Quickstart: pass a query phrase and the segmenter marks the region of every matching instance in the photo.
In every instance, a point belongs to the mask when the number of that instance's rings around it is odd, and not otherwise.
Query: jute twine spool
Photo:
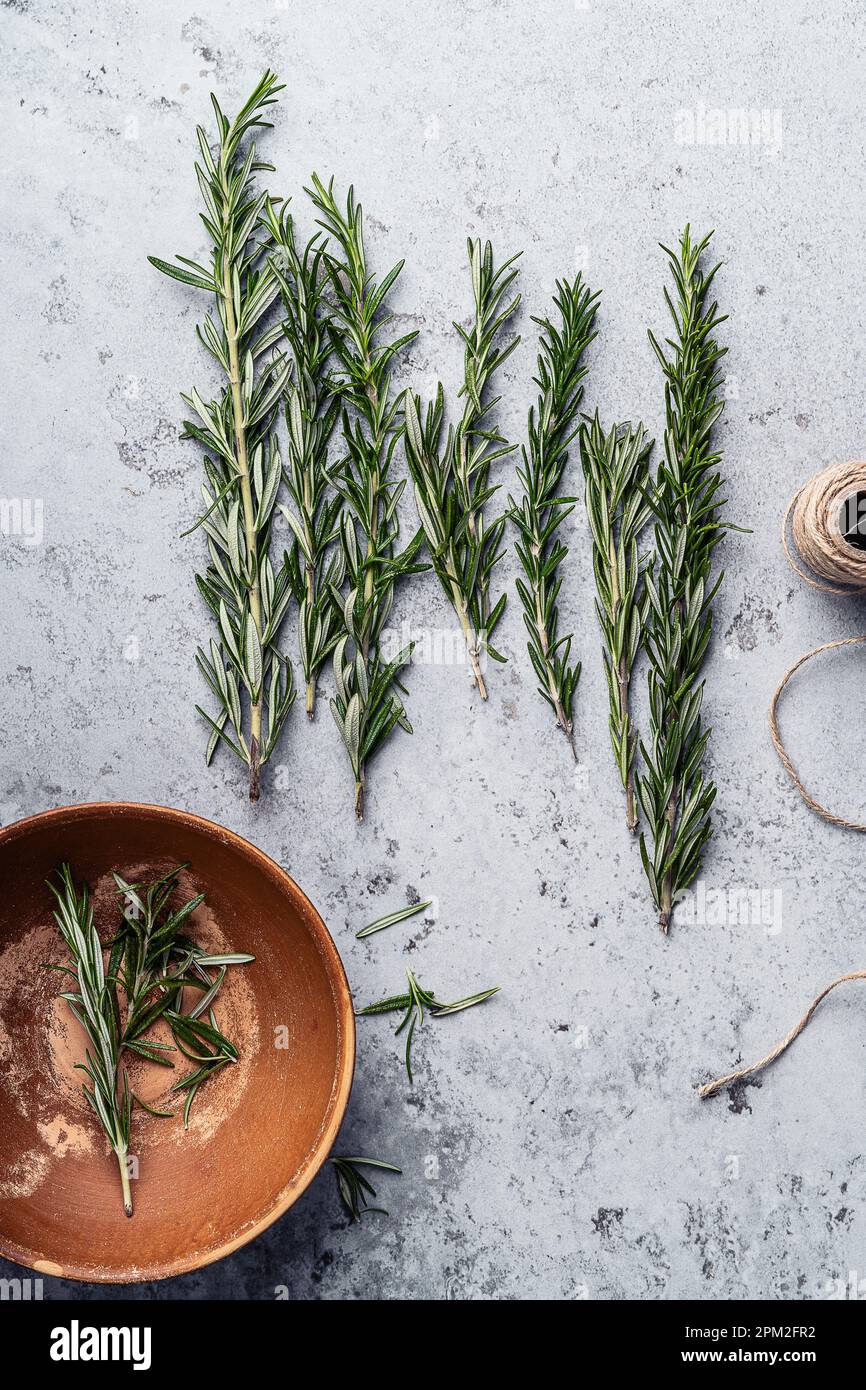
[[[792,568],[807,584],[820,591],[838,595],[866,594],[866,461],[852,461],[839,465],[832,465],[810,479],[790,501],[782,526],[782,541],[786,556]],[[866,634],[825,643],[802,656],[784,674],[772,698],[769,715],[771,737],[779,758],[797,790],[810,809],[829,823],[866,834],[866,824],[851,820],[828,809],[806,789],[783,742],[778,725],[778,702],[793,674],[816,656],[838,648],[861,644],[866,640]],[[790,548],[787,532],[790,517],[793,540],[798,554],[809,570],[798,564]]]
[[[816,475],[791,499],[782,524],[782,544],[792,569],[810,586],[820,591],[840,595],[866,594],[866,461],[854,461],[831,466]],[[794,674],[811,659],[830,650],[866,642],[866,634],[824,643],[799,658],[785,673],[772,698],[769,715],[771,737],[782,764],[806,805],[827,822],[848,829],[866,833],[866,825],[836,814],[821,804],[804,786],[780,735],[777,710],[779,699]],[[841,983],[866,979],[866,969],[840,976],[818,994],[803,1016],[780,1043],[758,1061],[697,1088],[700,1098],[708,1098],[731,1084],[758,1073],[778,1059],[805,1029],[821,1002]],[[788,520],[797,553],[808,569],[797,563],[788,541]]]
[[[832,465],[810,479],[791,499],[782,525],[782,544],[791,567],[810,586],[821,591],[841,595],[866,593],[866,461],[851,461],[841,465]],[[792,555],[787,536],[789,518],[796,549],[809,571],[802,569]]]

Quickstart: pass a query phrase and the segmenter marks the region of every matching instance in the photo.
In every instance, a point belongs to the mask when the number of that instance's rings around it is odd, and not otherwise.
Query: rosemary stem
[[[223,253],[223,296],[226,319],[226,335],[228,343],[231,393],[236,457],[239,471],[247,556],[250,611],[260,643],[263,635],[257,552],[255,515],[248,462],[238,347],[238,332],[235,314],[229,257]],[[262,690],[251,706],[249,761],[249,798],[251,802],[258,802],[260,787],[260,754],[262,739]],[[223,180],[228,201],[228,190],[223,169]]]
[[[309,720],[313,722],[315,714],[316,682],[315,672],[312,672],[306,686],[306,713]],[[307,563],[306,570],[306,589],[308,610],[313,613],[315,601],[315,567]]]
[[[547,686],[556,716],[557,724],[567,738],[575,763],[577,758],[573,735],[573,725],[566,713],[559,694],[559,690],[550,658],[550,647],[548,631],[544,616],[544,598],[541,584],[536,584],[534,588],[535,610],[535,629],[545,668]],[[537,561],[541,555],[542,547],[536,536],[531,550]]]
[[[661,888],[661,897],[658,922],[661,932],[666,935],[669,929],[672,905],[672,887],[671,874],[667,873],[664,877]]]
[[[609,543],[609,578],[611,598],[611,623],[614,630],[618,621],[622,600],[619,588],[618,573],[618,560],[614,537],[611,532]],[[627,733],[629,704],[629,673],[626,655],[624,651],[617,666],[617,684],[619,708],[619,727]],[[637,819],[635,805],[633,769],[629,766],[625,780],[626,806],[626,821],[629,832],[635,835],[637,827]]]
[[[131,1218],[133,1214],[133,1205],[127,1159],[127,1148],[117,1148],[115,1152],[117,1157],[121,1182],[124,1210],[127,1217]]]
[[[454,604],[463,634],[470,662],[474,680],[482,700],[487,701],[488,693],[481,669],[479,658],[480,654],[478,640],[469,616],[468,610],[459,585],[456,580],[452,580],[452,590]]]
[[[635,799],[634,776],[631,766],[627,773],[625,790],[626,798],[626,817],[627,827],[631,834],[635,835],[637,831],[637,817]]]
[[[364,589],[364,626],[361,639],[361,650],[365,666],[369,657],[375,578],[373,562],[377,550],[380,503],[380,472],[377,466],[372,472],[371,491],[372,503],[366,553],[367,561],[365,568]],[[355,813],[358,820],[363,820],[365,805],[365,760],[359,764],[357,781],[355,787]],[[367,396],[378,419],[379,405],[379,393],[371,381],[367,387]],[[375,456],[379,459],[384,442],[377,428],[375,444]],[[369,356],[364,360],[367,370],[373,370]]]

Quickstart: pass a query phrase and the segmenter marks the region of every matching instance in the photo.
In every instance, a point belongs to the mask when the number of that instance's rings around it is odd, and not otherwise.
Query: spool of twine
[[[783,523],[782,538],[785,553],[792,568],[809,586],[824,592],[841,595],[866,593],[866,461],[851,461],[840,465],[832,465],[810,479],[790,501]],[[789,518],[795,548],[808,570],[798,565],[790,549],[787,533]]]
[[[853,461],[840,465],[832,465],[810,479],[790,501],[782,524],[782,542],[790,567],[812,588],[835,595],[866,595],[866,461]],[[810,809],[830,824],[865,833],[866,825],[842,816],[828,809],[806,789],[782,740],[778,722],[778,706],[781,695],[796,672],[816,656],[835,649],[865,643],[866,634],[824,643],[803,655],[786,671],[772,698],[769,715],[771,737],[782,764],[801,797]],[[706,1099],[728,1086],[756,1074],[777,1060],[806,1028],[822,1001],[841,984],[854,980],[866,980],[866,969],[840,976],[821,991],[789,1033],[760,1060],[698,1087],[698,1096]],[[794,546],[803,566],[797,562],[788,541],[789,520]]]
[[[782,526],[782,542],[790,567],[812,588],[836,595],[866,594],[866,461],[851,461],[840,465],[832,465],[810,479],[790,501]],[[793,784],[808,807],[830,824],[866,834],[866,825],[836,813],[825,806],[805,788],[781,736],[778,719],[778,706],[781,695],[796,672],[816,656],[839,648],[866,643],[866,634],[824,643],[800,657],[784,674],[772,697],[769,715],[771,737],[778,755]],[[788,540],[788,520],[796,552],[808,569],[797,563]]]

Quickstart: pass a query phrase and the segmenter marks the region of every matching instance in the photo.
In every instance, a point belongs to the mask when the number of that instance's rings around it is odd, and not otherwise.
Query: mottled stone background
[[[815,595],[785,567],[778,522],[791,491],[818,466],[863,453],[864,99],[865,15],[849,0],[683,5],[676,0],[446,0],[414,8],[389,0],[97,4],[92,0],[3,0],[3,496],[44,500],[44,540],[0,535],[3,622],[0,811],[4,824],[51,806],[91,799],[140,799],[189,808],[251,837],[295,875],[331,925],[359,1002],[396,988],[407,963],[446,996],[498,981],[504,992],[493,1004],[423,1031],[411,1091],[386,1020],[361,1024],[357,1078],[341,1145],[399,1161],[405,1176],[382,1184],[391,1214],[348,1228],[329,1172],[260,1240],[202,1273],[131,1291],[141,1297],[329,1298],[823,1298],[834,1281],[866,1278],[866,1002],[856,988],[835,994],[792,1053],[761,1081],[701,1105],[695,1082],[766,1050],[833,975],[866,965],[860,915],[863,842],[812,819],[787,783],[767,738],[765,711],[778,676],[803,649],[864,628],[862,604]],[[510,663],[492,674],[490,707],[479,708],[461,668],[419,665],[408,678],[414,737],[394,737],[373,768],[368,822],[354,825],[346,763],[327,711],[312,729],[294,718],[263,802],[253,811],[226,756],[205,768],[193,650],[209,629],[191,577],[203,542],[178,536],[196,514],[200,468],[196,447],[178,440],[179,390],[209,379],[193,330],[201,303],[148,268],[145,254],[201,251],[193,170],[195,122],[208,119],[212,87],[232,111],[267,65],[288,84],[266,149],[305,229],[313,222],[302,188],[312,169],[355,185],[365,205],[369,258],[378,271],[407,258],[394,303],[401,328],[421,330],[400,368],[399,384],[459,381],[460,355],[450,321],[467,313],[466,234],[492,237],[501,256],[522,249],[522,344],[505,371],[502,427],[519,441],[533,389],[535,325],[557,277],[582,266],[604,295],[585,404],[662,432],[662,390],[645,329],[665,330],[663,241],[685,224],[715,229],[729,381],[723,440],[731,518],[752,531],[729,536],[706,694],[718,801],[701,905],[666,941],[658,934],[610,759],[585,518],[574,513],[563,605],[585,668],[578,695],[577,770],[533,688],[509,553],[499,572],[512,595],[501,635]],[[862,656],[849,650],[802,674],[784,707],[784,726],[807,781],[841,809],[862,817]],[[356,943],[354,930],[417,893],[437,898],[436,920]],[[398,613],[423,633],[451,622],[430,578],[419,580]],[[718,110],[752,113],[759,142],[706,143]],[[80,1286],[46,1280],[46,1297],[80,1295]]]

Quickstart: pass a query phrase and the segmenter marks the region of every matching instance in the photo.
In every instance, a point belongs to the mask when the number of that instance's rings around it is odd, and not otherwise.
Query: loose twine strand
[[[846,499],[866,489],[866,461],[852,461],[842,465],[832,465],[814,477],[789,502],[782,525],[782,543],[789,565],[810,587],[830,594],[853,595],[866,593],[866,552],[847,543],[838,520]],[[825,643],[800,657],[785,673],[775,691],[770,705],[769,720],[772,742],[787,774],[807,806],[828,823],[866,834],[866,825],[831,812],[806,789],[781,738],[778,721],[778,702],[792,676],[809,661],[824,652],[866,642],[866,634]],[[866,979],[866,969],[842,975],[823,989],[783,1040],[760,1060],[698,1087],[698,1096],[705,1100],[733,1083],[756,1074],[777,1060],[805,1029],[821,1002],[838,986],[849,981]],[[787,535],[789,519],[796,549],[812,573],[798,565],[791,551]]]
[[[824,988],[812,1002],[803,1016],[780,1043],[761,1059],[754,1063],[699,1087],[698,1094],[702,1099],[708,1098],[729,1085],[759,1072],[778,1059],[805,1029],[818,1007],[828,994],[838,986],[851,980],[866,979],[866,969],[843,975]]]
[[[793,784],[808,807],[827,822],[840,827],[866,834],[866,824],[851,820],[828,809],[806,789],[784,744],[779,729],[777,709],[780,697],[791,678],[806,663],[824,652],[866,642],[866,634],[848,638],[835,640],[818,647],[800,657],[786,672],[773,695],[769,712],[769,723],[772,742],[781,761]]]

